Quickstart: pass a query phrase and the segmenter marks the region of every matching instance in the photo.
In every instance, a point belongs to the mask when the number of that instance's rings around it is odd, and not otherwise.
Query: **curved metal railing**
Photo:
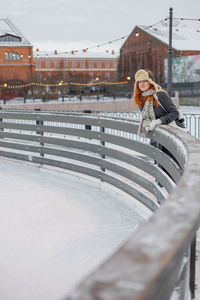
[[[154,133],[149,134],[149,140],[138,139],[136,134],[138,126],[137,121],[119,119],[103,116],[60,113],[49,113],[2,111],[0,115],[0,155],[3,156],[61,168],[91,176],[108,183],[127,193],[153,211],[159,208],[156,214],[133,235],[121,249],[101,267],[85,280],[81,286],[72,293],[71,299],[162,299],[169,299],[171,294],[176,292],[175,287],[181,288],[180,297],[175,299],[184,299],[189,291],[188,286],[189,278],[188,273],[189,267],[190,245],[200,222],[200,209],[198,201],[200,167],[199,157],[200,143],[192,137],[177,129],[164,126],[157,128]],[[153,146],[150,139],[156,141]],[[159,205],[169,198],[161,207]]]

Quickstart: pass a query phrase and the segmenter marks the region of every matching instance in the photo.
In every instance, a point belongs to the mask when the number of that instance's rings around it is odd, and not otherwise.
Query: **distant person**
[[[181,128],[185,128],[184,122],[184,118],[179,119],[179,112],[169,96],[166,91],[161,88],[154,80],[153,74],[150,70],[146,69],[141,69],[136,72],[135,76],[135,80],[134,95],[133,94],[134,101],[138,106],[142,114],[142,118],[138,130],[138,134],[144,137],[147,132],[154,130],[157,125],[165,124],[169,124],[175,120],[176,125]]]

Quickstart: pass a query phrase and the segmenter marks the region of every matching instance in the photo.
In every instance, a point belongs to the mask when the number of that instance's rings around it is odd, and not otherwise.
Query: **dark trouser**
[[[151,140],[150,139],[150,144],[155,147],[159,149],[175,161],[178,166],[180,167],[179,163],[178,162],[174,156],[164,147],[156,142],[157,141]],[[175,182],[173,178],[171,176],[167,171],[165,168],[163,168],[159,163],[158,165],[171,179]],[[157,163],[155,160],[155,164]]]

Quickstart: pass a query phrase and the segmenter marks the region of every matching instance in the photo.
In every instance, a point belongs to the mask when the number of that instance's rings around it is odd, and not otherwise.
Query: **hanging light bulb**
[[[149,27],[150,31],[152,30],[152,26]]]
[[[138,37],[139,35],[138,31],[137,33],[136,31],[135,36]]]
[[[166,17],[165,22],[167,25],[168,23],[168,19]]]
[[[185,22],[184,21],[182,17],[181,19],[181,23]]]
[[[198,19],[197,23],[200,24],[200,19]]]

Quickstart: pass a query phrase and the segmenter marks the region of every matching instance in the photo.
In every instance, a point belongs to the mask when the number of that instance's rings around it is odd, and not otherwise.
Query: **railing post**
[[[85,128],[87,130],[91,130],[91,125],[87,125],[86,123]],[[91,110],[84,110],[84,113],[88,113],[87,114],[91,113]]]
[[[196,287],[195,280],[195,273],[196,257],[196,235],[195,235],[194,239],[191,244],[190,249],[190,287],[191,295],[192,299],[195,299],[195,291]]]
[[[102,145],[104,147],[105,146],[105,142],[102,137],[102,133],[106,132],[105,131],[105,128],[101,126],[101,123],[100,126],[100,143],[101,147],[100,154],[101,159],[105,159],[105,154],[102,153]],[[101,167],[101,171],[104,172],[105,172],[105,168]]]
[[[38,148],[39,154],[40,152],[41,164],[43,164],[43,160],[44,154],[43,150],[44,144],[42,140],[43,134],[43,128],[42,130],[43,124],[43,120],[41,119],[41,115],[38,115],[36,118],[36,133],[39,135],[38,140],[40,144],[40,147]],[[39,111],[41,110],[36,108],[35,111]]]

